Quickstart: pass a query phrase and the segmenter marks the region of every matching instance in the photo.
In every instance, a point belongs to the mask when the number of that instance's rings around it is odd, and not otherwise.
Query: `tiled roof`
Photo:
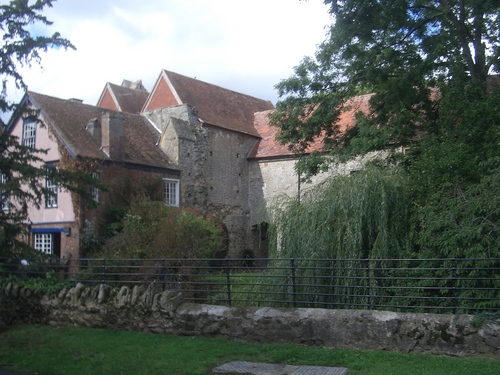
[[[112,160],[102,151],[100,142],[96,139],[85,129],[91,120],[96,118],[101,119],[103,114],[111,111],[69,100],[65,100],[28,91],[28,96],[32,102],[41,112],[48,126],[52,126],[60,140],[75,157],[91,158],[101,160]],[[156,145],[159,134],[149,122],[142,115],[116,112],[124,120],[123,160],[115,160],[153,167],[172,169],[178,169],[171,164],[163,151]]]
[[[169,81],[181,103],[190,105],[196,108],[197,115],[204,123],[230,130],[259,137],[259,134],[253,125],[254,113],[269,110],[274,108],[271,102],[267,101],[226,89],[221,87],[165,70],[163,70],[161,77]]]
[[[276,136],[280,130],[277,127],[270,125],[268,115],[273,111],[263,111],[265,112],[256,113],[254,119],[254,125],[260,135],[261,139],[256,145],[249,155],[249,158],[268,158],[293,156],[294,152],[290,150],[288,143],[284,145],[276,141]],[[338,124],[340,131],[344,131],[355,124],[355,116],[357,112],[361,111],[367,115],[369,108],[369,100],[372,95],[361,95],[349,100],[346,104],[346,110],[342,112]],[[314,151],[321,151],[323,147],[322,137],[318,137],[308,148],[305,153],[310,153]]]
[[[131,113],[140,113],[141,110],[149,95],[149,94],[146,90],[130,88],[122,85],[118,85],[111,83],[107,83],[99,101],[96,105],[102,107],[104,106],[100,105],[105,94],[107,90],[112,97],[117,110],[124,112]],[[109,109],[113,109],[114,108],[104,107]]]

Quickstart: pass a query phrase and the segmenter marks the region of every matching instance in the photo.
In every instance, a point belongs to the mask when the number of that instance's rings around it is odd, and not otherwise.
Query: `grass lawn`
[[[211,374],[210,370],[217,365],[236,360],[297,365],[338,366],[347,367],[350,375],[405,374],[440,375],[499,374],[500,360],[482,359],[469,359],[384,352],[333,349],[276,344],[256,344],[198,337],[178,337],[145,333],[79,328],[25,325],[12,327],[6,332],[0,334],[0,367],[45,375],[94,375],[139,374],[156,375]]]

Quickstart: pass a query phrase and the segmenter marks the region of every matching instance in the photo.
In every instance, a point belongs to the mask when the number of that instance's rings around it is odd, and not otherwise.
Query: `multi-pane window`
[[[92,197],[95,202],[99,202],[99,188],[94,186],[92,188]],[[92,172],[91,175],[92,178],[99,180],[100,178],[100,173],[98,172]]]
[[[52,254],[53,252],[53,235],[49,233],[38,233],[36,234],[35,235],[35,250],[39,251],[46,254]]]
[[[3,186],[7,183],[8,179],[7,175],[4,173],[0,173],[0,187],[1,185],[0,192],[0,209],[4,211],[8,211],[9,209],[9,205],[10,201],[9,196],[6,189],[3,189]]]
[[[25,119],[23,123],[23,133],[22,144],[27,147],[31,148],[35,148],[36,130],[36,121]]]
[[[164,191],[165,199],[167,204],[173,206],[179,206],[179,180],[168,179],[164,179]]]
[[[51,166],[46,166],[46,178],[45,187],[48,191],[45,197],[45,207],[50,208],[57,207],[57,183],[55,179],[55,167]]]

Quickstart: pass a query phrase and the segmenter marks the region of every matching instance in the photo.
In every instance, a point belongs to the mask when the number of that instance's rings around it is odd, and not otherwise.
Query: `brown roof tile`
[[[196,108],[197,116],[204,122],[211,125],[246,134],[258,137],[259,135],[253,124],[254,113],[269,110],[274,108],[271,102],[267,101],[226,89],[221,87],[165,70],[163,70],[161,76],[162,79],[168,80],[175,91],[175,95],[179,98],[182,103],[191,105]]]
[[[108,106],[103,106],[102,102],[107,92],[112,96],[114,103],[116,107],[119,111],[130,113],[140,113],[141,110],[149,95],[148,91],[141,89],[136,89],[128,87],[122,85],[118,85],[111,83],[107,83],[103,92],[97,104],[97,106],[105,108],[112,109]]]
[[[101,143],[90,134],[85,128],[91,120],[96,118],[100,119],[105,112],[114,112],[94,106],[48,96],[28,91],[28,96],[33,103],[43,114],[48,126],[52,126],[60,140],[74,157],[91,158],[101,160],[112,160],[101,150]],[[171,164],[163,151],[156,145],[159,135],[158,131],[142,115],[116,112],[124,121],[124,127],[123,160],[114,160],[168,169],[178,169]]]
[[[276,136],[280,130],[277,127],[270,125],[268,115],[273,111],[263,111],[255,114],[254,121],[254,125],[258,132],[261,138],[249,155],[249,158],[265,158],[293,156],[294,152],[290,150],[289,144],[284,145],[276,141]],[[367,115],[369,108],[369,101],[371,94],[358,96],[348,101],[345,107],[346,109],[340,116],[338,124],[340,130],[344,131],[355,123],[355,116],[357,112],[361,111]],[[305,153],[307,154],[316,151],[321,151],[323,147],[322,137],[318,137],[308,148]]]

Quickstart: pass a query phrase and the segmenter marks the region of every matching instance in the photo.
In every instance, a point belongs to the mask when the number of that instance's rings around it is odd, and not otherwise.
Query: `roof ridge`
[[[225,91],[231,92],[240,95],[258,100],[264,102],[268,102],[272,104],[270,100],[263,99],[252,95],[247,94],[215,84],[202,80],[195,78],[190,77],[182,74],[171,71],[166,69],[162,69],[165,73],[179,76],[204,84],[221,89]]]

